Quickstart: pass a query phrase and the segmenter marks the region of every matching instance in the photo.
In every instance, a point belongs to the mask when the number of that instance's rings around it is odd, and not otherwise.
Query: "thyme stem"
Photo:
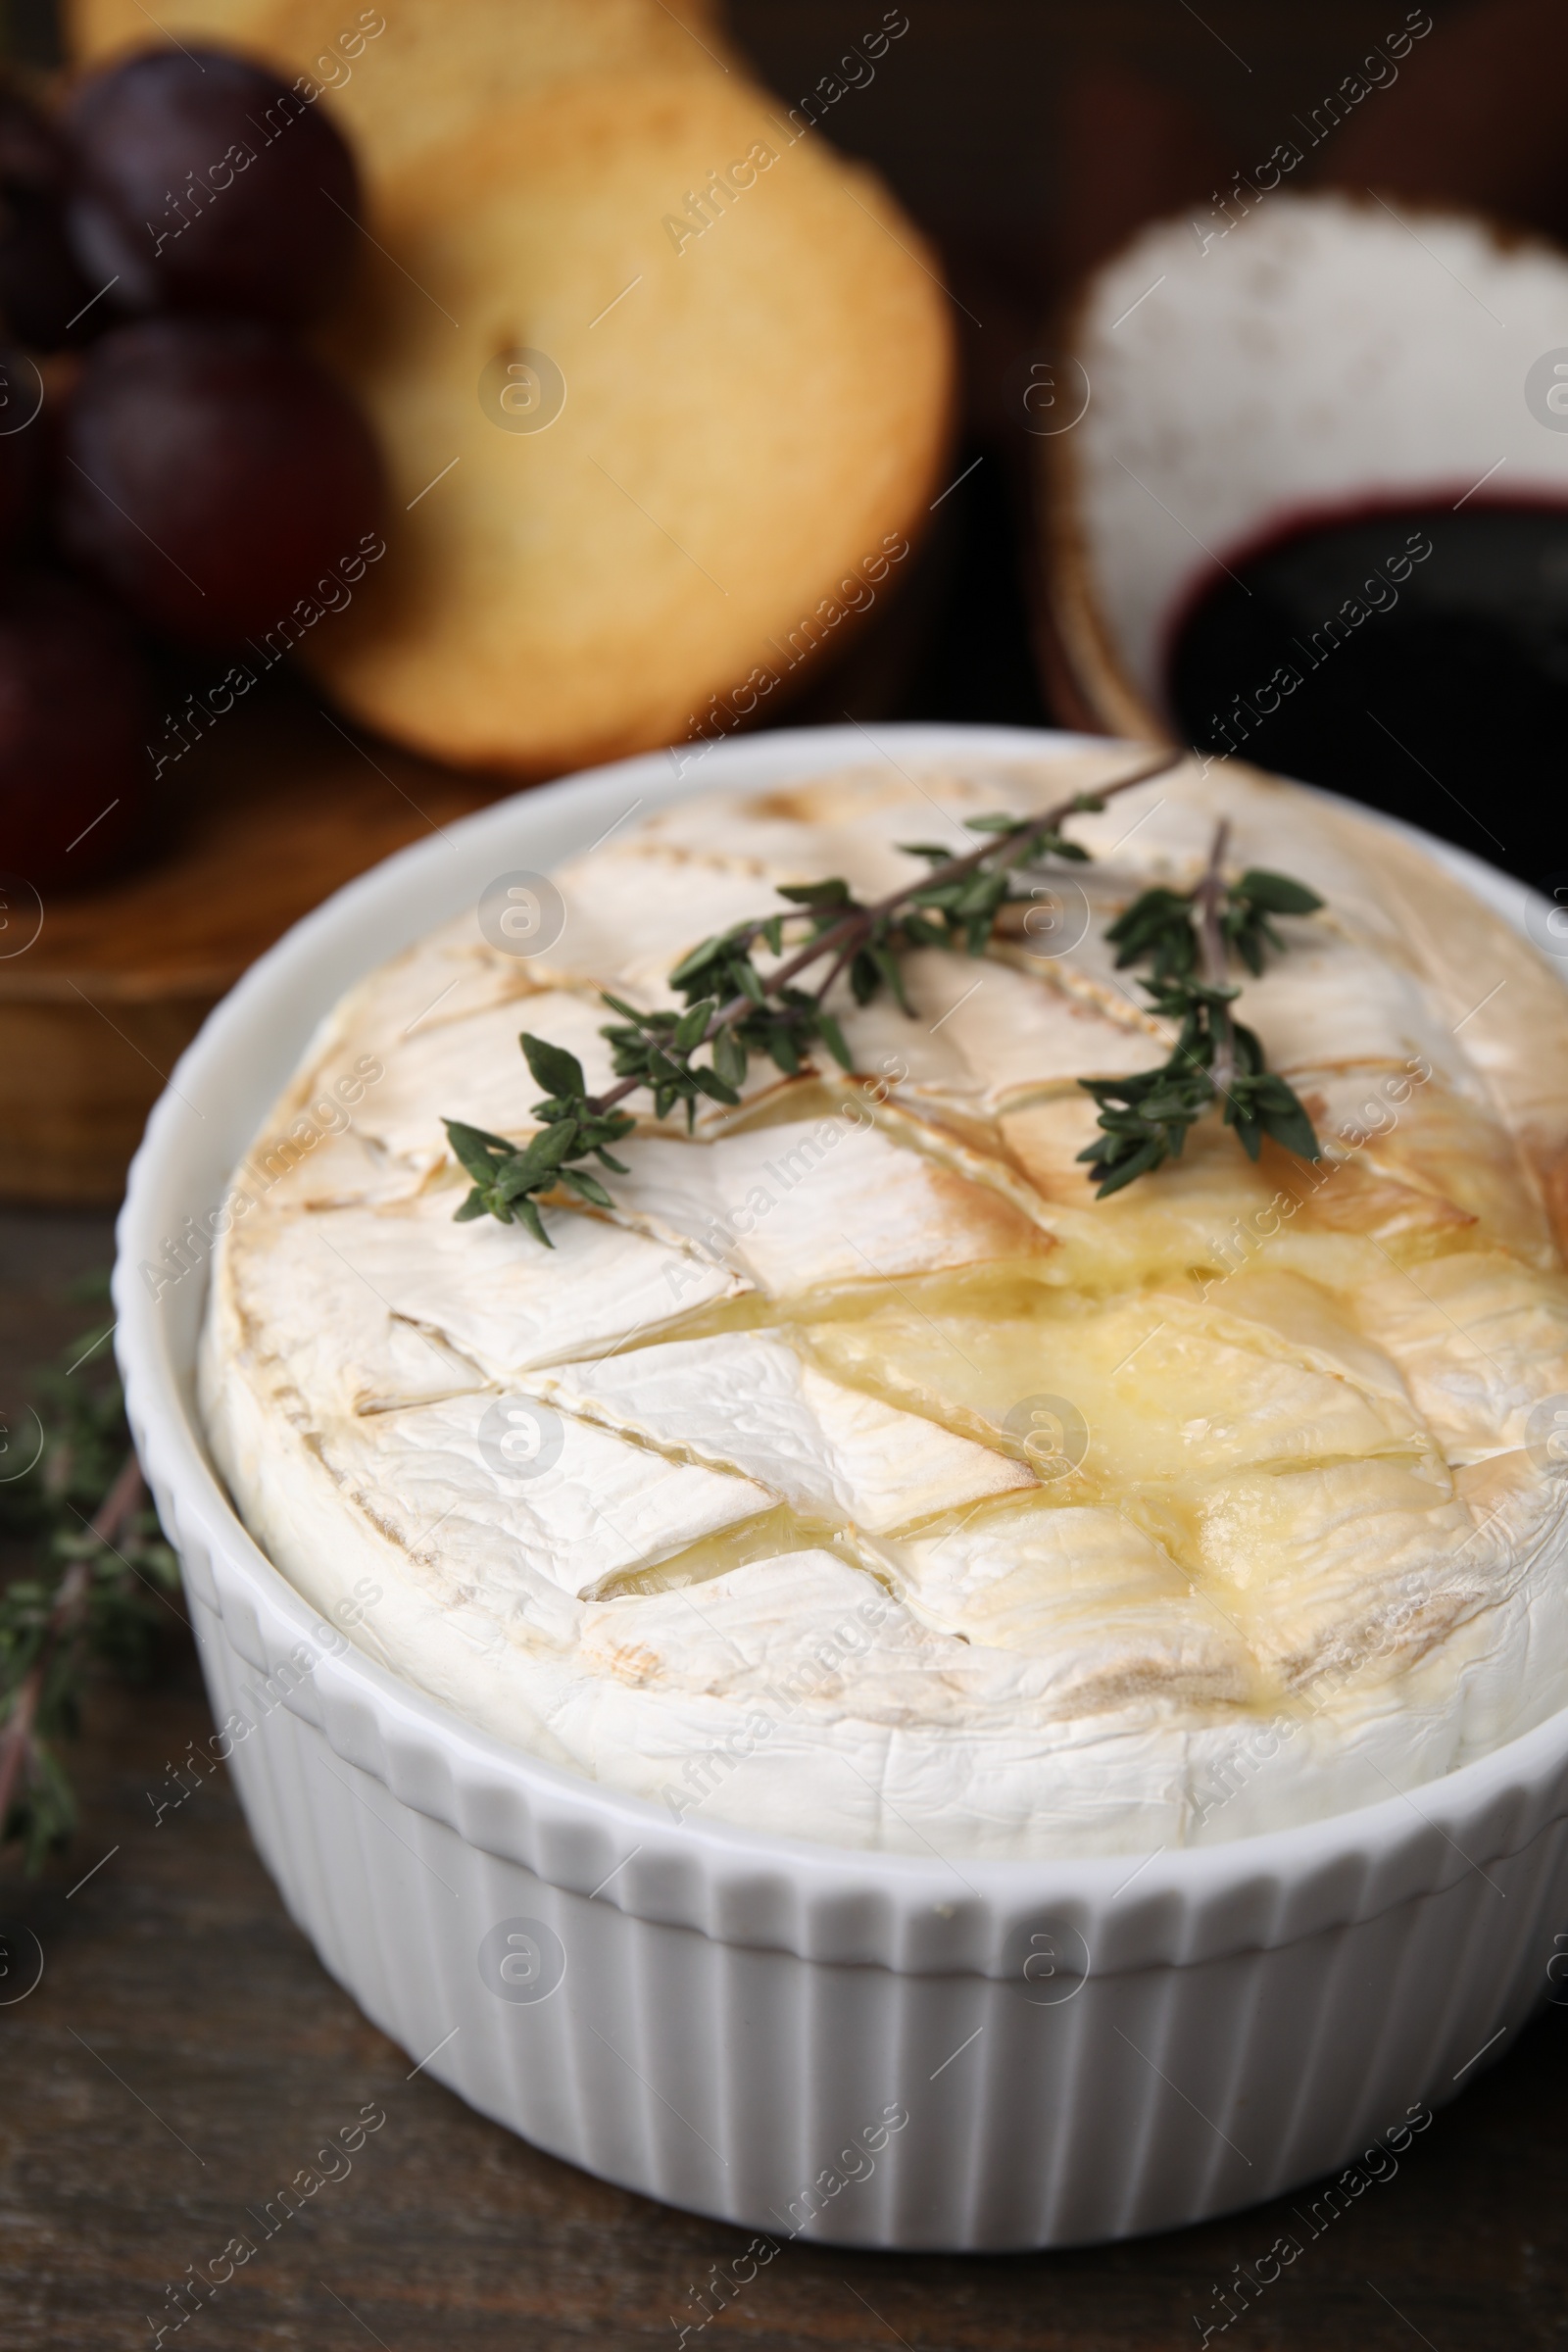
[[[831,953],[837,957],[820,996],[881,920],[898,912],[916,894],[962,880],[1004,848],[1016,853],[1059,829],[1062,822],[1089,802],[1102,803],[1164,773],[1189,755],[1179,747],[1123,779],[1078,793],[1036,818],[1022,820],[1012,833],[990,835],[978,848],[931,869],[916,882],[899,888],[868,906],[847,914],[808,941],[762,982],[766,996],[777,996],[795,977]],[[722,1029],[756,1008],[752,999],[739,993],[712,1012],[701,1042],[709,1042]],[[641,1077],[627,1077],[601,1096],[588,1098],[588,1108],[597,1116],[612,1108],[643,1085]],[[758,923],[744,937],[748,946],[761,931]]]
[[[38,1654],[18,1689],[0,1732],[0,1836],[4,1831],[31,1746],[36,1714],[53,1655],[62,1642],[74,1637],[84,1617],[92,1577],[91,1556],[74,1559],[61,1579]],[[140,1469],[133,1450],[126,1458],[89,1525],[89,1534],[99,1545],[110,1544],[138,1505],[144,1492]]]
[[[1229,956],[1220,921],[1224,894],[1223,867],[1230,835],[1230,819],[1223,819],[1217,824],[1205,871],[1196,896],[1200,917],[1200,940],[1203,979],[1213,987],[1223,987],[1229,979]],[[1236,1074],[1235,1030],[1228,1004],[1215,1004],[1210,1016],[1215,1051],[1209,1073],[1214,1090],[1221,1099],[1230,1099]]]

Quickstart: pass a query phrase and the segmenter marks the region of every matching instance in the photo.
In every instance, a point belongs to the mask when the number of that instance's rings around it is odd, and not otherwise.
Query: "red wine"
[[[1201,752],[1239,759],[1342,792],[1413,822],[1529,879],[1567,864],[1552,787],[1568,739],[1568,508],[1439,508],[1364,514],[1304,529],[1239,563],[1205,594],[1179,633],[1169,667],[1169,696],[1182,733]]]

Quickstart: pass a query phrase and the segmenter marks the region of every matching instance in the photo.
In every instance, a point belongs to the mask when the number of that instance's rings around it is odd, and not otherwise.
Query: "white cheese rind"
[[[504,1382],[555,1362],[597,1358],[747,1293],[747,1283],[710,1260],[605,1222],[548,1208],[542,1213],[554,1247],[546,1252],[517,1225],[453,1223],[464,1188],[449,1184],[408,1201],[257,1219],[236,1230],[226,1250],[238,1298],[257,1326],[316,1383],[331,1382],[340,1355],[368,1392],[411,1400],[479,1381]],[[471,1369],[443,1381],[437,1365],[461,1359]],[[378,1350],[384,1380],[366,1362]]]
[[[615,1180],[616,1216],[656,1236],[709,1250],[773,1298],[986,1264],[996,1256],[1047,1251],[1051,1241],[1000,1194],[956,1178],[937,1160],[891,1139],[861,1102],[806,1121],[778,1123],[691,1144],[636,1136],[616,1149],[629,1173]]]
[[[829,1524],[844,1522],[879,1537],[1007,1493],[1034,1488],[1029,1470],[980,1446],[824,1376],[787,1344],[760,1330],[657,1346],[541,1376],[542,1395],[666,1450],[756,1478],[798,1514]]]

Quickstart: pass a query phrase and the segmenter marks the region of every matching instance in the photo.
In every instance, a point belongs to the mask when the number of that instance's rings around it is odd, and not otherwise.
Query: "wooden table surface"
[[[296,2344],[319,2352],[578,2352],[668,2346],[709,2265],[737,2257],[748,2234],[650,2204],[533,2150],[468,2110],[362,2018],[286,1917],[220,1771],[155,1824],[171,1769],[212,1727],[189,1637],[174,1627],[167,1668],[148,1689],[98,1686],[72,1764],[83,1807],[75,1845],[32,1884],[0,1862],[0,1918],[16,1955],[0,1987],[0,2339],[5,2352],[140,2352],[166,2322],[180,2352],[246,2352]],[[1541,2352],[1568,2341],[1568,2011],[1548,2008],[1500,2064],[1475,2078],[1382,2181],[1312,2240],[1291,2211],[1304,2195],[1199,2229],[1123,2245],[1016,2258],[912,2258],[787,2246],[705,2336],[764,2352],[904,2344],[911,2352],[1151,2352],[1199,2343],[1224,2284],[1289,2229],[1304,2250],[1250,2311],[1209,2341],[1246,2351]],[[69,1279],[108,1261],[109,1220],[94,1214],[0,1214],[0,1366],[41,1359],[83,1320],[60,1296]],[[335,2129],[369,2101],[387,2117],[341,2180],[278,2231],[219,2296],[175,2332],[166,2291],[222,2247]],[[20,2000],[33,1948],[42,1946],[42,1981]]]

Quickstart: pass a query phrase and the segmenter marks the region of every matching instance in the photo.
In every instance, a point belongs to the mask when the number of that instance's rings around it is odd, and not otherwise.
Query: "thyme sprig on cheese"
[[[986,951],[1004,907],[1032,897],[1026,880],[1052,858],[1083,862],[1089,854],[1061,830],[1068,820],[1163,772],[1184,755],[1174,752],[1129,776],[1023,820],[999,812],[966,820],[981,844],[957,858],[929,843],[903,845],[931,867],[923,881],[862,905],[841,877],[780,888],[787,906],[708,939],[681,959],[667,977],[683,1005],[645,1011],[611,994],[603,999],[619,1019],[604,1028],[618,1083],[592,1097],[576,1055],[526,1031],[518,1039],[530,1072],[545,1094],[531,1108],[540,1128],[525,1146],[453,1118],[444,1121],[456,1156],[473,1182],[456,1217],[515,1221],[551,1247],[537,1203],[560,1187],[605,1209],[614,1204],[594,1165],[626,1174],[612,1148],[639,1124],[620,1104],[641,1089],[661,1120],[683,1102],[690,1131],[701,1100],[735,1107],[754,1055],[793,1078],[822,1050],[848,1074],[855,1065],[827,996],[842,975],[860,1006],[886,992],[910,1013],[900,956],[913,949],[944,949],[978,956]],[[1263,940],[1278,946],[1268,913],[1304,911],[1320,903],[1297,884],[1253,873],[1226,892],[1212,869],[1190,900],[1150,892],[1122,919],[1124,962],[1154,953],[1156,1009],[1173,1010],[1184,1024],[1172,1065],[1145,1080],[1103,1081],[1101,1190],[1110,1191],[1179,1151],[1187,1126],[1218,1098],[1255,1158],[1255,1135],[1265,1130],[1286,1141],[1292,1105],[1306,1155],[1317,1155],[1310,1125],[1285,1082],[1266,1075],[1256,1040],[1230,1020],[1224,959],[1230,945],[1258,970]],[[1214,940],[1192,945],[1193,908],[1209,893]],[[766,970],[755,960],[761,947],[776,960]]]
[[[1256,1033],[1237,1021],[1230,1007],[1243,991],[1228,977],[1233,953],[1255,977],[1263,971],[1266,948],[1286,948],[1270,917],[1310,914],[1324,904],[1311,890],[1288,877],[1253,867],[1227,884],[1223,872],[1230,826],[1218,823],[1204,875],[1191,894],[1156,887],[1141,895],[1106,931],[1120,969],[1150,957],[1152,975],[1142,983],[1156,1013],[1181,1025],[1168,1061],[1152,1070],[1110,1079],[1079,1081],[1100,1106],[1100,1138],[1080,1153],[1102,1199],[1182,1152],[1188,1131],[1217,1103],[1254,1162],[1266,1135],[1302,1158],[1316,1161],[1321,1152],[1308,1114],[1287,1081],[1268,1070]]]

